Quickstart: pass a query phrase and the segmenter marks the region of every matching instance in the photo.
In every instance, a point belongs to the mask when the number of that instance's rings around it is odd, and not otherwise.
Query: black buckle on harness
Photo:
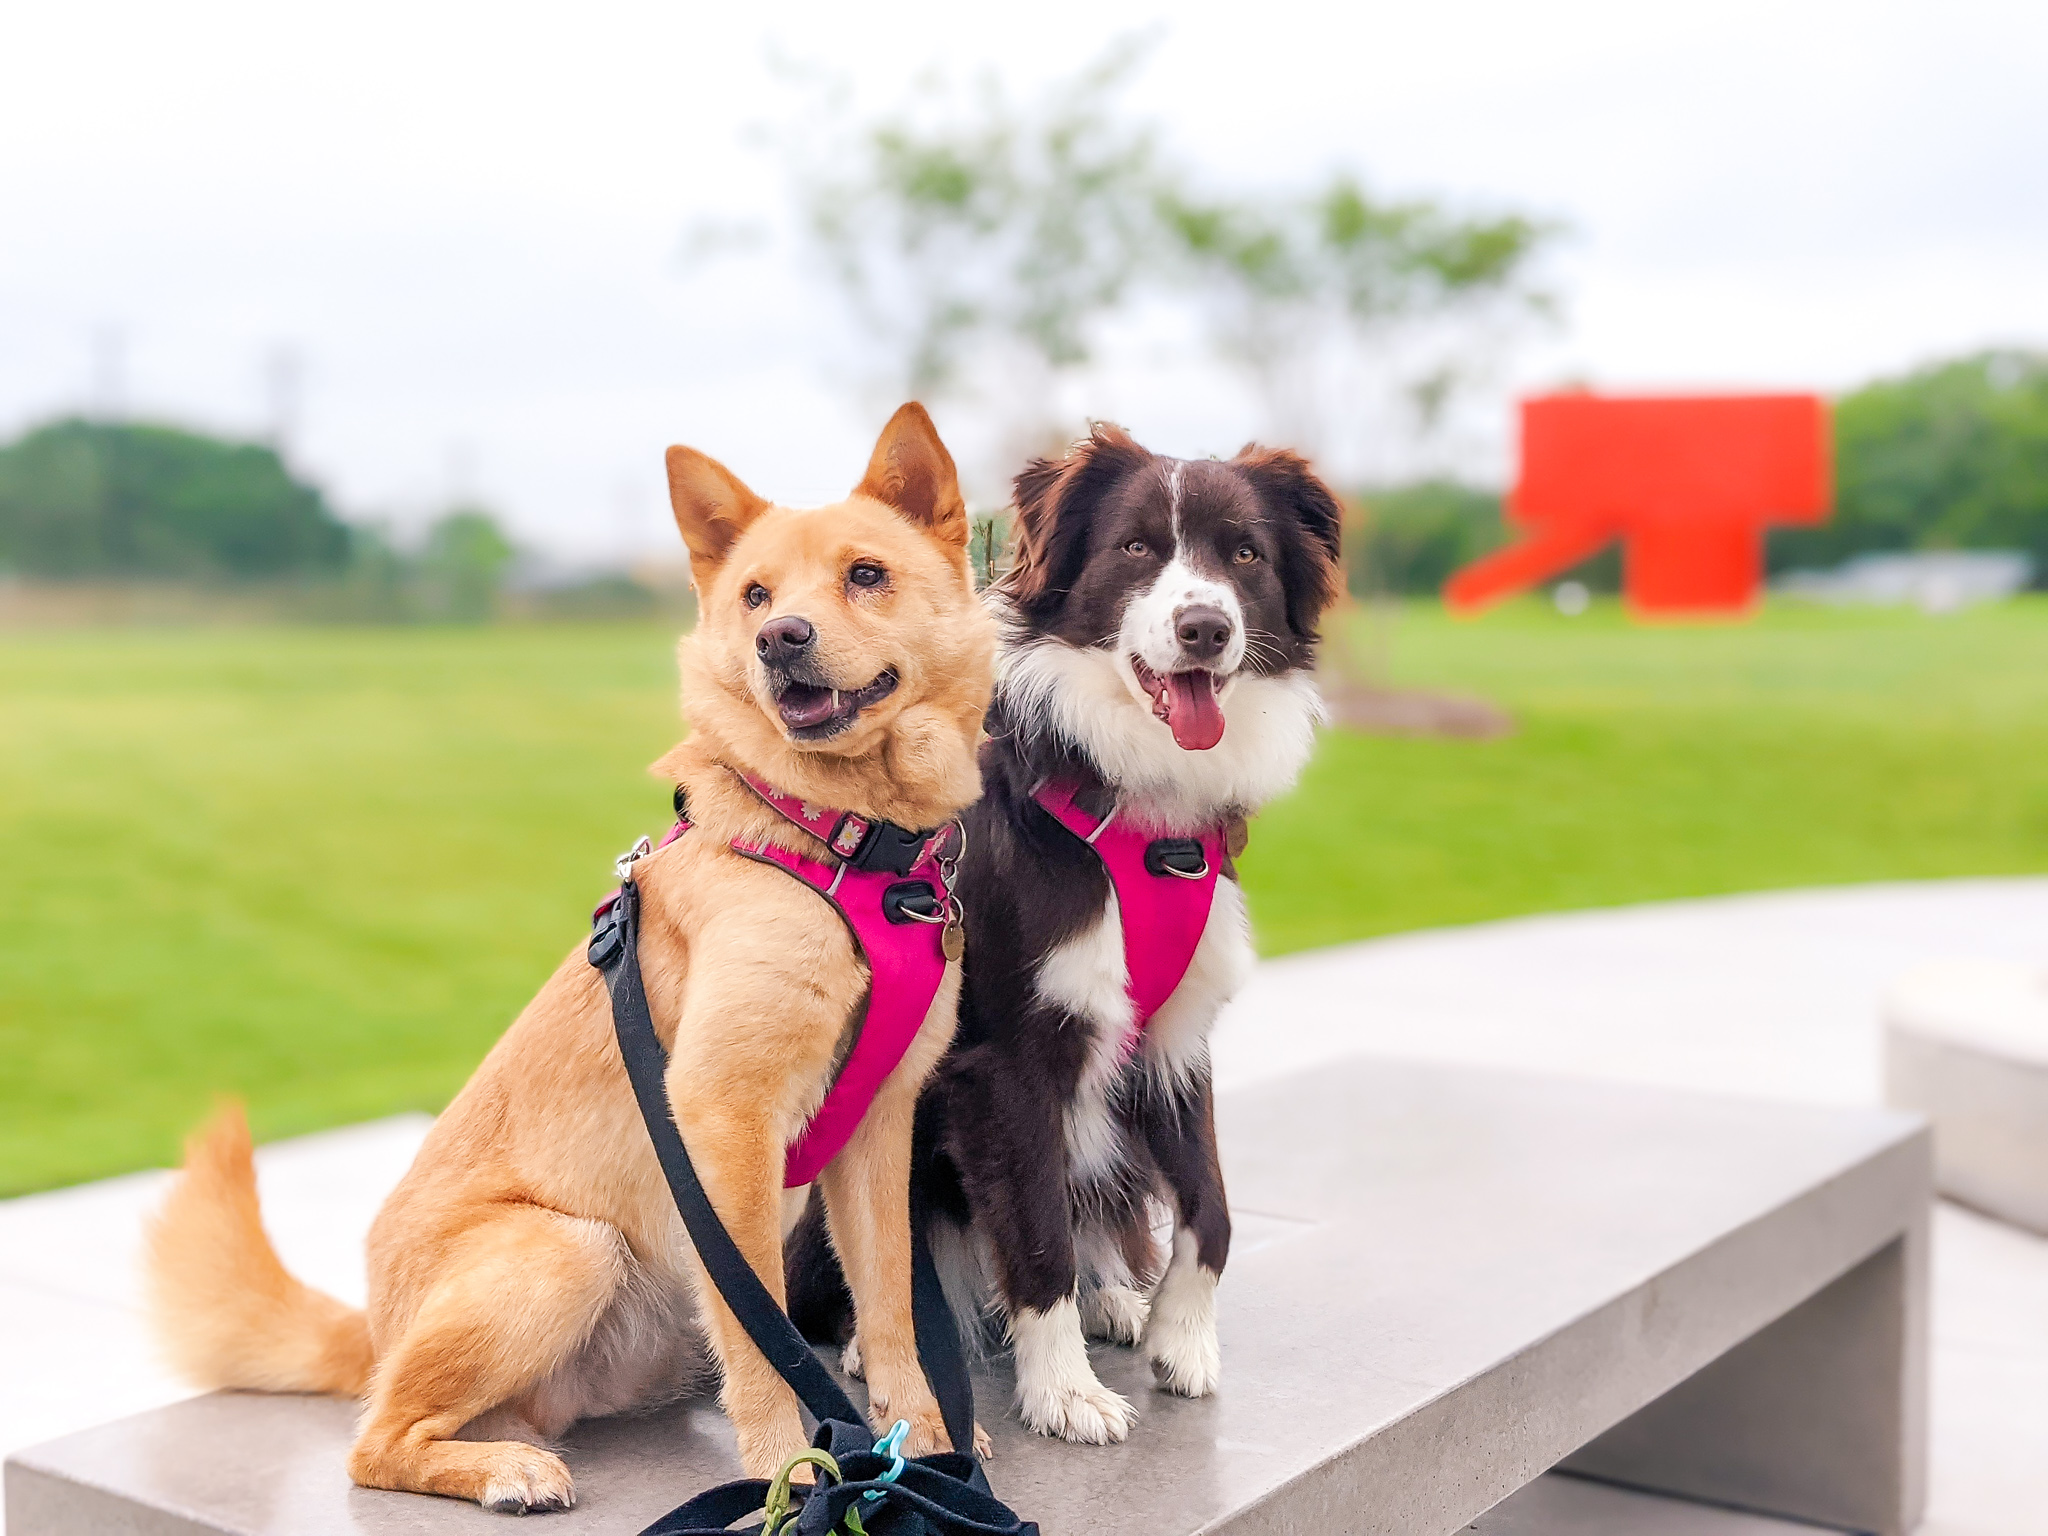
[[[893,883],[883,893],[881,905],[885,917],[890,923],[900,925],[914,922],[934,925],[945,921],[945,909],[931,883],[923,880],[910,880]]]
[[[872,821],[849,812],[840,819],[826,839],[832,850],[853,867],[865,871],[906,875],[921,862],[929,839],[929,834],[912,831],[885,821]]]
[[[1209,871],[1206,855],[1200,840],[1185,838],[1160,838],[1148,844],[1144,857],[1144,865],[1148,873],[1157,876],[1170,876],[1195,881],[1204,878]]]
[[[624,941],[622,892],[614,891],[597,909],[593,916],[593,930],[588,949],[588,960],[593,967],[602,970],[618,955]]]

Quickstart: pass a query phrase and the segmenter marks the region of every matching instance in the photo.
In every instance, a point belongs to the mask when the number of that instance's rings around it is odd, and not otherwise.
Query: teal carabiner
[[[893,1465],[876,1480],[884,1484],[894,1484],[906,1468],[906,1462],[901,1452],[901,1446],[910,1429],[907,1420],[899,1419],[884,1436],[877,1441],[873,1452],[878,1455],[887,1455],[893,1458]],[[865,1501],[877,1501],[885,1497],[885,1489],[871,1489],[862,1494]]]

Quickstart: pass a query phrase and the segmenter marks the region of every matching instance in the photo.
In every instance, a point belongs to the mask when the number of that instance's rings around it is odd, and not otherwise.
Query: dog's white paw
[[[1183,1397],[1202,1397],[1214,1392],[1220,1380],[1220,1358],[1215,1315],[1216,1274],[1197,1263],[1192,1242],[1182,1234],[1176,1236],[1175,1255],[1154,1297],[1146,1337],[1147,1353],[1160,1386]]]
[[[1017,1371],[1017,1402],[1024,1421],[1037,1432],[1079,1443],[1104,1444],[1123,1441],[1138,1416],[1130,1403],[1101,1384],[1090,1366],[1077,1303],[1070,1296],[1043,1312],[1021,1307],[1009,1320]]]
[[[864,1380],[864,1365],[861,1353],[858,1334],[851,1337],[843,1349],[840,1362],[842,1371],[853,1380]]]
[[[1201,1397],[1214,1393],[1220,1381],[1220,1351],[1213,1317],[1163,1317],[1155,1313],[1146,1338],[1147,1352],[1157,1381],[1167,1390],[1183,1397]]]
[[[1128,1346],[1137,1344],[1144,1334],[1151,1305],[1145,1295],[1133,1287],[1121,1285],[1104,1285],[1085,1294],[1081,1305],[1086,1336]]]
[[[523,1515],[532,1512],[567,1509],[575,1504],[574,1486],[568,1468],[559,1457],[538,1448],[507,1445],[492,1467],[479,1501],[483,1507],[495,1513]]]
[[[1053,1384],[1034,1390],[1019,1389],[1019,1408],[1025,1423],[1036,1432],[1076,1443],[1101,1445],[1124,1441],[1137,1419],[1137,1411],[1126,1399],[1095,1381],[1091,1375],[1086,1383],[1072,1382]]]

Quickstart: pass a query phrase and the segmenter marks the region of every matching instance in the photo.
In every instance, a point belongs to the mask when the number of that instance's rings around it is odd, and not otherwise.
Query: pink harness
[[[886,1079],[902,1059],[930,1011],[948,962],[943,932],[960,918],[950,894],[950,868],[961,850],[957,822],[925,837],[848,812],[814,806],[742,773],[750,789],[788,820],[823,840],[836,856],[827,864],[770,844],[734,839],[730,846],[743,856],[778,867],[818,892],[840,914],[871,973],[871,988],[853,1045],[817,1111],[786,1153],[785,1188],[809,1183],[845,1146]],[[664,848],[692,826],[681,817],[661,841]]]
[[[1183,980],[1208,921],[1225,846],[1221,829],[1213,826],[1188,837],[1152,837],[1116,821],[1116,810],[1098,820],[1076,804],[1077,783],[1063,779],[1041,787],[1034,796],[1038,804],[1092,850],[1103,865],[1116,896],[1122,923],[1133,1023],[1123,1047],[1126,1055],[1135,1049],[1142,1031]]]

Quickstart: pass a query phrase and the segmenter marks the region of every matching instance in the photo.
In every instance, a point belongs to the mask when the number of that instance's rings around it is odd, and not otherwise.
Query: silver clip
[[[627,879],[634,864],[651,853],[653,849],[650,839],[643,835],[624,853],[615,862],[615,876],[621,880]]]

